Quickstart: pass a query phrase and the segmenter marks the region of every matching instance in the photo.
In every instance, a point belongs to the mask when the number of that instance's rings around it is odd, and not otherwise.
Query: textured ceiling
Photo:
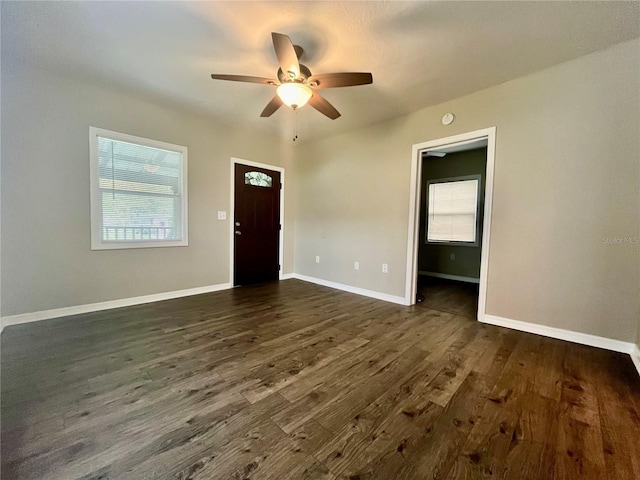
[[[285,33],[306,50],[302,60],[315,73],[350,71],[372,71],[374,85],[327,90],[321,92],[343,115],[333,122],[307,106],[298,112],[298,128],[301,139],[324,136],[375,123],[470,93],[621,42],[640,36],[640,2],[219,2],[2,2],[2,69],[11,69],[15,62],[34,62],[41,68],[104,83],[161,101],[207,113],[231,124],[242,124],[292,135],[293,111],[283,107],[270,118],[258,118],[263,108],[274,94],[273,87],[210,80],[209,73],[227,73],[274,77],[278,64],[270,41],[270,31]]]

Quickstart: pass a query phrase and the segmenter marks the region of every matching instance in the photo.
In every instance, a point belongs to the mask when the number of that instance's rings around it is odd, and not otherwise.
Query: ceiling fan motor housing
[[[300,74],[297,78],[292,79],[279,68],[277,74],[278,80],[282,83],[296,82],[305,83],[310,76],[311,78],[311,72],[308,67],[302,64],[299,64]]]

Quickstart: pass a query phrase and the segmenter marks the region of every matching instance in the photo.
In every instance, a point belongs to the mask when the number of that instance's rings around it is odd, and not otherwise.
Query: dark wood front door
[[[234,285],[246,285],[276,280],[279,278],[279,270],[280,202],[281,181],[279,172],[240,164],[236,164],[235,168],[234,229],[235,251],[234,262]]]

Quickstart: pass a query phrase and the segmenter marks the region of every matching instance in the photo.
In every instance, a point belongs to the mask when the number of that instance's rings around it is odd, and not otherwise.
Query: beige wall
[[[38,69],[2,67],[2,315],[10,315],[211,285],[229,282],[229,221],[217,221],[217,210],[230,210],[230,156],[286,167],[284,272],[291,272],[293,264],[293,170],[291,142],[281,142],[271,135],[225,126],[206,118],[157,105],[117,92],[56,76],[40,74]],[[90,251],[89,169],[89,125],[186,146],[189,150],[189,247],[96,251]]]
[[[413,144],[496,125],[497,137],[487,307],[488,314],[632,342],[637,336],[640,281],[637,244],[605,244],[602,237],[631,237],[639,235],[638,209],[640,194],[640,40],[635,40],[489,89],[374,126],[302,145],[297,161],[299,191],[296,219],[295,272],[397,296],[404,295],[411,151]],[[445,112],[454,112],[457,120],[447,128],[439,121]],[[389,274],[381,273],[381,263],[389,263]],[[353,260],[360,261],[361,271],[353,271]],[[315,264],[315,255],[321,256],[321,264]]]
[[[297,146],[266,134],[228,127],[202,117],[152,103],[91,84],[41,74],[35,69],[2,71],[2,315],[9,315],[229,282],[229,224],[215,220],[216,210],[229,210],[229,157],[234,156],[286,167],[285,270],[398,296],[404,295],[411,146],[416,143],[497,125],[496,165],[487,308],[489,314],[629,341],[640,340],[638,244],[604,244],[603,238],[639,236],[638,206],[640,202],[640,41],[635,40],[517,80],[381,124]],[[184,145],[189,148],[190,246],[186,247],[92,252],[90,248],[88,164],[88,125]],[[440,117],[450,110],[457,118],[450,127],[441,126]],[[381,273],[381,263],[389,263],[389,274]],[[354,259],[361,263],[360,271],[353,270]]]

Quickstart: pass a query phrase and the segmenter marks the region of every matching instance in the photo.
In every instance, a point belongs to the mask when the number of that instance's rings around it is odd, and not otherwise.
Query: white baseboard
[[[446,279],[471,283],[479,284],[480,280],[479,278],[468,277],[448,274],[436,272],[423,271],[419,271],[419,275],[428,276]]]
[[[336,289],[381,300],[402,305],[407,305],[404,297],[396,296],[374,291],[351,286],[350,285],[342,284],[314,277],[294,273],[293,278],[312,283]]]
[[[633,350],[631,354],[631,358],[639,374],[640,374],[640,346],[636,345]]]
[[[155,294],[102,302],[54,309],[2,317],[1,322],[2,329],[8,326],[79,314],[87,313],[148,303],[177,298],[213,292],[232,288],[230,283],[220,284]]]
[[[2,317],[0,321],[1,330],[8,326],[61,317],[81,314],[154,302],[218,291],[232,288],[230,283],[220,284],[123,299],[61,308]],[[552,327],[485,314],[479,316],[479,320],[484,323],[586,345],[629,354],[640,375],[640,348],[633,343]],[[407,305],[404,297],[391,295],[295,273],[281,274],[280,280],[284,280],[293,278],[320,285],[401,305]]]
[[[632,343],[563,329],[509,319],[501,317],[486,314],[479,321],[489,324],[540,335],[576,343],[605,349],[623,353],[632,354],[636,346]]]

